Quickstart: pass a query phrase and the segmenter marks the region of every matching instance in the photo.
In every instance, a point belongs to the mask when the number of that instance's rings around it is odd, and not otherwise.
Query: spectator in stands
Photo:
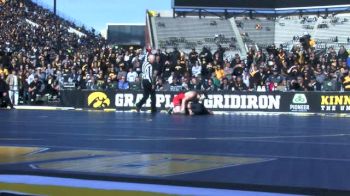
[[[119,71],[117,75],[117,79],[119,80],[123,77],[126,78],[127,77],[127,73],[126,68],[124,63],[120,63],[119,66]]]
[[[170,55],[170,60],[172,64],[176,64],[178,60],[180,60],[181,53],[179,52],[177,47],[176,46],[173,50],[173,51]]]
[[[155,55],[155,62],[153,68],[154,66],[154,71],[158,73],[156,73],[157,76],[161,75],[163,68],[163,64],[161,64],[161,60],[159,55]]]
[[[195,48],[192,48],[192,50],[189,54],[189,60],[192,65],[196,64],[198,60],[199,55],[197,54],[199,53],[197,53]]]
[[[249,78],[249,85],[250,83],[249,89],[252,89],[257,90],[258,87],[264,86],[262,79],[262,75],[261,72],[263,72],[263,68],[262,65],[260,69],[259,70],[255,64],[252,64],[250,69],[249,72],[250,77]]]
[[[192,77],[189,85],[189,89],[192,90],[197,91],[201,90],[201,86],[202,86],[197,77]]]
[[[27,81],[27,77],[29,76],[29,72],[21,71],[20,69],[19,76],[19,100],[21,100],[23,104],[28,104],[29,100],[29,94],[28,90],[29,88],[29,83]]]
[[[0,73],[0,107],[6,106],[4,107],[11,106],[9,107],[13,108],[13,104],[12,103],[9,96],[9,86],[6,82],[5,79],[5,75],[4,73]]]
[[[283,81],[283,77],[279,75],[279,70],[277,68],[273,68],[273,74],[268,77],[267,81],[276,85],[277,86],[279,84]]]
[[[41,68],[42,67],[38,67],[37,70],[36,76],[37,74],[38,76],[40,81],[43,82],[46,80],[46,76],[45,67]]]
[[[185,56],[184,53],[181,53],[180,59],[176,61],[176,63],[174,65],[174,71],[176,76],[179,77],[183,75],[187,72],[188,63],[186,59],[185,60]]]
[[[254,56],[254,60],[255,64],[259,65],[266,62],[266,55],[261,51],[263,50],[258,50],[256,54]]]
[[[233,68],[233,75],[236,76],[242,76],[245,66],[244,68],[244,64],[238,63],[240,64],[236,64]]]
[[[248,89],[248,88],[244,82],[243,83],[242,76],[237,76],[234,80],[233,87],[235,91],[247,91]]]
[[[232,91],[232,84],[230,84],[228,79],[225,77],[224,79],[223,77],[219,90],[222,91],[227,91],[225,92],[229,91]]]
[[[242,75],[243,84],[244,83],[248,88],[248,90],[252,90],[254,89],[250,88],[250,75],[247,68],[246,67]]]
[[[298,76],[296,80],[292,80],[290,86],[290,90],[299,91],[305,91],[306,89],[304,79],[302,76]]]
[[[326,78],[326,74],[325,71],[323,71],[320,67],[318,68],[317,68],[315,72],[316,82],[316,89],[317,91],[321,91],[322,89],[322,85]]]
[[[182,90],[185,91],[189,91],[190,90],[188,78],[186,77],[182,77],[181,86],[182,86]]]
[[[199,63],[198,61],[195,61],[194,65],[193,65],[191,70],[192,72],[192,76],[197,77],[200,75],[201,75],[202,71],[202,67]]]
[[[216,66],[215,70],[214,74],[215,72],[215,77],[219,80],[223,80],[221,79],[225,77],[225,73],[221,66],[219,65],[217,66]]]
[[[80,83],[81,79],[81,75],[77,73],[75,69],[73,68],[72,67],[71,72],[69,75],[68,80],[69,83],[74,83],[75,87],[78,87]]]
[[[315,76],[311,76],[306,85],[306,90],[309,91],[316,91],[317,89],[317,84]]]
[[[159,57],[159,63],[161,66],[159,72],[160,70],[160,74],[162,74],[163,69],[164,71],[164,66],[167,59],[168,59],[168,55],[166,53],[159,49],[157,49],[156,56]]]
[[[251,47],[248,52],[247,55],[247,63],[249,69],[251,65],[254,61],[255,51],[255,50]]]
[[[337,84],[336,75],[333,73],[327,73],[326,78],[323,83],[322,88],[323,86],[322,90],[325,91],[336,91],[337,89]]]
[[[117,81],[112,81],[111,78],[108,77],[106,83],[106,90],[113,90],[119,88],[117,87],[118,85]]]
[[[163,80],[164,79],[158,78],[156,84],[156,88],[155,86],[156,91],[165,91],[165,88],[166,90]]]
[[[171,72],[170,76],[167,78],[167,82],[170,84],[171,84],[174,82],[174,78],[176,82],[176,79],[175,72]]]
[[[285,79],[283,79],[281,83],[276,86],[275,91],[287,92],[289,90],[288,87],[289,89],[288,83],[289,82]]]
[[[344,46],[341,46],[338,52],[338,54],[337,58],[342,62],[347,61],[348,57],[349,57],[349,53],[347,52]]]
[[[202,85],[202,90],[215,92],[216,90],[217,92],[217,88],[214,84],[214,82],[212,78],[211,78],[207,80],[207,82]]]
[[[261,24],[256,24],[255,29],[257,30],[261,30],[263,28]]]
[[[35,74],[34,79],[29,85],[29,90],[28,88],[30,102],[33,103],[35,103],[36,102],[38,97],[41,95],[42,91],[42,84],[37,75],[36,76]]]
[[[209,49],[208,49],[205,47],[203,47],[203,48],[199,55],[200,61],[201,64],[203,65],[207,63],[212,62],[212,54]]]
[[[51,64],[48,64],[46,69],[45,72],[46,76],[52,75],[50,76],[54,75],[54,70],[52,68]]]
[[[135,72],[131,66],[129,69],[129,72],[127,74],[127,81],[130,83],[134,82],[136,78],[137,76],[138,78],[138,75],[136,71]]]
[[[98,88],[96,80],[94,76],[92,76],[88,81],[86,85],[86,89],[91,90],[97,90]]]
[[[232,68],[230,63],[228,61],[227,63],[226,61],[225,66],[223,70],[224,72],[224,76],[229,79],[231,79],[233,72],[233,68]]]
[[[218,88],[220,87],[221,81],[222,80],[218,79],[215,73],[212,73],[212,74],[211,78],[215,87]]]
[[[205,78],[207,78],[211,76],[214,71],[214,68],[212,63],[207,63],[205,60],[203,65],[202,63],[201,77],[202,75]]]
[[[51,97],[56,98],[58,97],[60,88],[59,83],[55,77],[54,77],[50,74],[48,77],[46,85],[46,91]]]
[[[18,105],[19,95],[19,78],[17,74],[17,70],[13,69],[11,73],[11,74],[8,75],[6,79],[6,82],[9,86],[9,96],[11,100],[11,103],[13,103],[13,105]]]
[[[282,49],[284,48],[280,48],[278,52],[278,56],[277,57],[278,61],[277,61],[279,66],[286,62],[287,56],[284,50]]]
[[[96,76],[96,84],[98,89],[100,90],[105,89],[106,85],[105,75],[103,71],[101,69]]]
[[[141,80],[139,76],[135,78],[135,81],[129,84],[129,89],[131,90],[138,91],[142,90],[141,84]]]
[[[129,88],[129,84],[126,80],[125,76],[122,76],[118,82],[118,89],[121,90],[128,90]]]
[[[169,86],[170,91],[180,91],[182,89],[182,85],[178,79],[178,78],[174,76],[173,78],[172,76],[172,81]]]
[[[271,56],[272,53],[273,56],[277,56],[278,52],[276,48],[275,44],[273,44],[269,46],[266,48],[266,52],[267,51],[269,56]]]
[[[224,61],[224,57],[225,49],[219,44],[218,43],[218,47],[213,56],[214,56],[213,59],[213,60],[217,62],[218,65],[223,65]]]
[[[171,76],[174,71],[174,69],[172,65],[171,66],[170,61],[165,61],[164,67],[162,73],[163,79],[167,79]]]
[[[348,70],[346,70],[346,74],[344,78],[342,80],[342,84],[345,92],[346,91],[350,91],[350,71]]]

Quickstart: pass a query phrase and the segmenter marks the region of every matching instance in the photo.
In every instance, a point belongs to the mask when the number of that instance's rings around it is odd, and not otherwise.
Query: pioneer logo
[[[292,103],[291,105],[290,103],[290,111],[297,112],[306,112],[310,110],[310,105],[308,105],[308,101],[306,95],[301,93],[296,93],[293,98]]]

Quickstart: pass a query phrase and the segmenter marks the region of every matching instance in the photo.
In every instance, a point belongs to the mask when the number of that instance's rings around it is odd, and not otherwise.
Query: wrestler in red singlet
[[[173,104],[174,108],[176,106],[181,106],[182,102],[183,98],[184,100],[185,95],[186,94],[182,92],[174,96],[173,100]]]

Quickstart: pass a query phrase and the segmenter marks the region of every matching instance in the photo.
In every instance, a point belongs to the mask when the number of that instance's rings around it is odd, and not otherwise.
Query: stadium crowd
[[[104,89],[131,90],[141,90],[140,74],[142,64],[147,54],[152,53],[156,54],[156,62],[153,66],[156,71],[157,79],[156,90],[161,91],[195,90],[210,91],[331,91],[350,90],[350,74],[347,62],[349,54],[343,46],[338,52],[331,48],[325,53],[318,56],[309,43],[303,43],[289,51],[273,46],[258,50],[250,49],[247,55],[247,59],[243,60],[238,54],[232,59],[225,59],[225,49],[219,46],[214,53],[205,48],[198,52],[194,49],[188,55],[175,48],[171,52],[133,47],[120,48],[109,46],[101,36],[56,16],[48,10],[44,9],[29,0],[2,0],[0,6],[0,80],[6,81],[9,89],[0,89],[0,93],[7,90],[13,104],[18,105],[18,100],[24,104],[34,102],[43,95],[47,95],[53,99],[57,98],[60,89],[87,89],[91,90]]]

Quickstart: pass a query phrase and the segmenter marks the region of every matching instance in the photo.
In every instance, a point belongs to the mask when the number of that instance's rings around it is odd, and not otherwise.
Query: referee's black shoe
[[[140,106],[136,104],[136,109],[137,113],[140,113],[141,107]]]
[[[152,115],[153,114],[156,114],[158,112],[155,108],[154,110],[151,110]]]

